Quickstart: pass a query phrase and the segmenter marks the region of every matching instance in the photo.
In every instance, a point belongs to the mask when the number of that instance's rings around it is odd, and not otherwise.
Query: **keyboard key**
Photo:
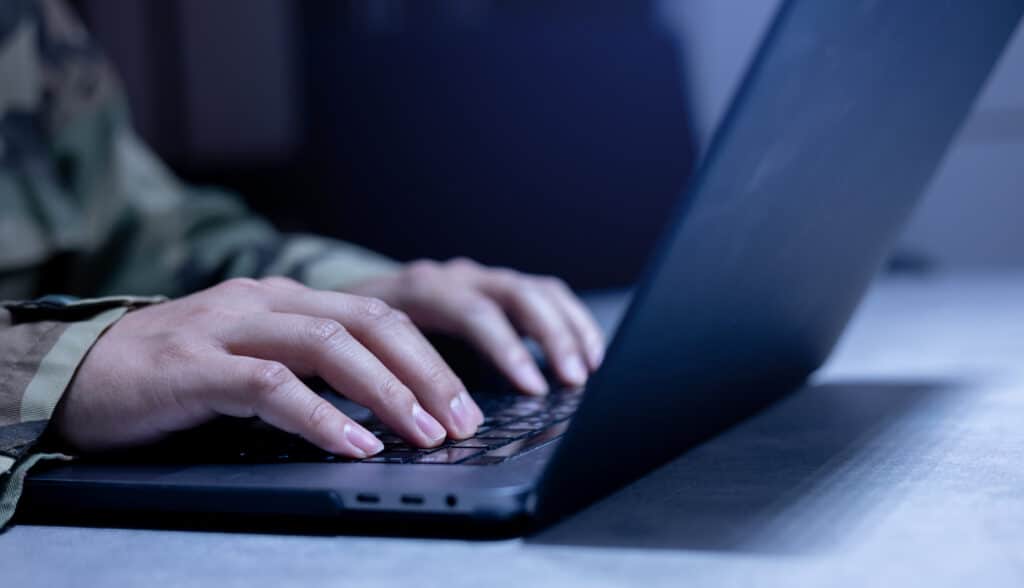
[[[532,424],[522,421],[511,422],[500,427],[504,430],[513,431],[521,431],[528,432],[537,430],[543,427],[541,424]]]
[[[479,435],[479,438],[484,439],[514,439],[523,436],[529,431],[508,429],[495,429]]]
[[[424,464],[453,464],[471,457],[482,453],[483,449],[479,448],[457,447],[451,447],[429,453],[413,461],[413,463]]]
[[[400,443],[385,444],[385,450],[389,452],[398,453],[404,453],[421,452],[422,450],[416,447],[411,446],[405,442],[398,442]]]
[[[402,451],[386,450],[374,456],[375,458],[390,459],[405,461],[410,461],[417,457],[421,453],[418,451]]]
[[[560,423],[548,428],[533,436],[514,441],[497,449],[488,451],[485,456],[506,458],[516,456],[546,444],[556,439],[562,435],[568,427],[568,422]]]
[[[490,446],[487,441],[475,438],[465,440],[454,443],[453,447],[462,448],[478,448],[485,449]]]
[[[502,438],[493,438],[489,439],[485,438],[480,438],[479,440],[487,444],[487,449],[494,449],[505,445],[512,441],[512,439]]]

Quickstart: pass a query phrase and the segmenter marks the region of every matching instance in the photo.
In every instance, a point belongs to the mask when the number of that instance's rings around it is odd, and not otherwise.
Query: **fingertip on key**
[[[418,404],[414,404],[412,411],[413,417],[416,425],[424,436],[434,445],[440,443],[446,436],[446,432],[442,425],[432,416],[428,413]]]
[[[473,407],[472,401],[465,392],[461,392],[453,397],[449,404],[449,408],[457,429],[456,434],[460,436],[470,436],[475,432],[477,425],[477,415]]]
[[[602,345],[596,344],[590,347],[588,351],[588,359],[591,372],[596,371],[600,366],[604,358],[604,349]]]
[[[368,431],[361,427],[347,422],[342,429],[347,440],[357,451],[356,457],[365,458],[380,452],[384,448],[383,443]]]
[[[579,386],[584,384],[588,376],[588,372],[581,358],[575,354],[563,359],[560,365],[560,372],[570,385]]]
[[[518,368],[515,373],[519,386],[528,393],[534,395],[546,395],[549,391],[549,386],[540,372],[535,365],[529,364],[525,364]]]

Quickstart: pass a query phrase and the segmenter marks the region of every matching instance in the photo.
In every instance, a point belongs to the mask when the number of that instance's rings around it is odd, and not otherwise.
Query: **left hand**
[[[466,339],[486,355],[523,392],[543,395],[549,388],[531,355],[521,340],[520,333],[535,339],[541,346],[560,380],[568,386],[581,386],[602,361],[604,350],[604,338],[595,320],[583,304],[561,280],[552,277],[528,275],[510,269],[486,267],[467,259],[457,259],[446,262],[418,261],[408,264],[396,274],[367,281],[345,289],[351,293],[381,299],[392,307],[405,312],[420,329],[458,336]]]

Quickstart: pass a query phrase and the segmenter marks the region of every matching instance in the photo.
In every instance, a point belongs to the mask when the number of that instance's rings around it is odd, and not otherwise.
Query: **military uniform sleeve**
[[[396,263],[354,245],[317,236],[282,234],[245,207],[238,197],[222,191],[196,188],[178,180],[133,131],[123,90],[110,65],[68,8],[59,0],[14,0],[0,3],[0,208],[0,298],[23,299],[57,291],[87,297],[123,294],[181,296],[231,277],[285,275],[319,288],[337,288],[393,270]]]
[[[0,302],[0,528],[4,527],[13,515],[26,475],[31,467],[43,459],[68,459],[67,455],[42,449],[38,444],[60,399],[70,383],[78,367],[94,343],[107,328],[134,307],[157,302],[160,298],[117,297],[83,300],[52,296],[32,301]]]
[[[353,244],[309,234],[287,234],[276,231],[267,221],[248,210],[236,196],[220,190],[190,186],[180,181],[126,125],[118,130],[114,152],[115,184],[125,203],[118,241],[120,262],[95,281],[102,286],[90,294],[106,295],[127,292],[176,296],[195,291],[233,277],[288,276],[315,288],[339,290],[353,283],[395,271],[398,263]]]

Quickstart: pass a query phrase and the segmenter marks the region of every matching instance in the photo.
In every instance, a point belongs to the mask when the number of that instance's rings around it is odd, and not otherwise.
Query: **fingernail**
[[[440,423],[429,414],[418,404],[414,404],[412,411],[415,422],[420,431],[432,441],[438,441],[444,438],[447,433]]]
[[[597,369],[602,363],[604,356],[604,349],[602,345],[594,343],[589,350],[589,357],[592,371]]]
[[[520,366],[516,371],[517,378],[522,386],[529,392],[540,395],[548,393],[549,388],[547,383],[537,367],[531,363],[527,363]]]
[[[461,433],[470,434],[475,430],[474,417],[473,412],[464,393],[460,393],[450,401],[450,408],[457,427]]]
[[[467,392],[463,391],[462,393],[464,402],[466,402],[471,408],[474,415],[475,422],[477,427],[484,421],[484,415],[478,404],[477,404]]]
[[[561,364],[563,374],[573,385],[580,385],[584,384],[587,378],[587,371],[582,361],[578,355],[571,355],[563,360]]]
[[[383,448],[382,442],[370,433],[361,427],[354,426],[350,423],[346,423],[343,428],[344,434],[349,443],[358,449],[363,453],[358,457],[366,457],[380,452]]]

